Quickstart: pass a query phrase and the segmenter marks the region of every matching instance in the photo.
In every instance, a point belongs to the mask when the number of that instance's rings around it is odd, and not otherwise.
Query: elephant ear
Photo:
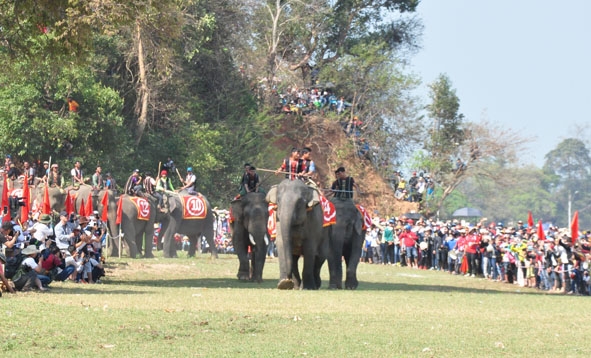
[[[267,194],[266,197],[266,201],[269,203],[277,204],[277,185],[273,185]]]
[[[310,188],[308,188],[307,207],[312,207],[320,203],[320,196],[317,190]]]
[[[176,210],[178,204],[182,201],[182,199],[180,195],[170,195],[169,197],[168,195],[168,200],[169,212],[172,212]]]
[[[355,232],[359,235],[363,234],[362,233],[363,223],[363,218],[361,214],[356,209],[357,213],[357,219],[355,220],[354,227]]]
[[[233,217],[235,221],[240,221],[242,220],[243,212],[243,206],[247,204],[243,197],[242,201],[240,200],[235,201],[231,203],[231,217]]]

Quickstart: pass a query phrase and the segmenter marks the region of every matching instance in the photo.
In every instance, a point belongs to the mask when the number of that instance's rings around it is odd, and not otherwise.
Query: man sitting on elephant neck
[[[51,187],[58,186],[56,187],[63,188],[64,184],[64,180],[60,172],[59,173],[59,168],[58,164],[55,163],[51,165],[51,170],[47,178],[47,184]]]
[[[289,158],[285,158],[281,166],[276,170],[275,175],[279,174],[281,172],[285,173],[286,179],[294,180],[298,179],[298,174],[300,174],[302,170],[300,156],[298,148],[292,148],[291,153]]]
[[[167,175],[167,170],[162,170],[158,179],[156,183],[155,196],[157,196],[159,200],[158,203],[158,209],[162,212],[166,211],[163,205],[164,200],[164,194],[168,192],[174,192],[174,188],[170,180]]]
[[[249,166],[248,170],[242,181],[241,186],[244,190],[244,192],[241,191],[240,195],[245,195],[246,193],[253,192],[259,192],[260,179],[258,175],[254,166]]]
[[[142,185],[142,179],[140,175],[139,174],[139,169],[135,169],[132,174],[128,180],[127,184],[126,193],[129,195],[135,196],[139,196],[140,195],[143,188]]]
[[[196,177],[194,173],[193,172],[192,167],[188,167],[187,169],[187,173],[186,177],[183,181],[184,186],[183,186],[178,190],[181,191],[186,189],[188,194],[191,195],[196,195],[198,194],[196,190],[195,189]]]
[[[353,178],[346,175],[344,167],[339,167],[335,172],[336,179],[333,183],[331,187],[332,192],[335,198],[343,200],[352,200],[353,196],[353,189],[359,189]]]

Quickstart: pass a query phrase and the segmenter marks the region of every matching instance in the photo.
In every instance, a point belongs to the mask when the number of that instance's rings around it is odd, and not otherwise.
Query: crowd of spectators
[[[399,200],[404,200],[412,202],[422,203],[424,199],[429,200],[434,195],[435,183],[429,174],[425,174],[421,171],[417,176],[417,172],[413,172],[411,176],[408,180],[405,179],[400,171],[395,171],[393,176],[390,181],[395,192],[395,198]]]
[[[0,272],[4,291],[12,292],[36,289],[45,292],[53,281],[70,281],[74,283],[85,283],[89,284],[98,283],[105,273],[103,266],[104,259],[102,255],[106,232],[97,212],[88,217],[69,214],[64,211],[59,214],[59,220],[54,220],[50,215],[42,214],[37,220],[30,216],[28,221],[21,224],[14,221],[5,221],[0,228],[0,242],[4,248],[0,254]]]
[[[409,267],[414,269],[435,270],[454,275],[462,275],[468,277],[478,277],[493,281],[519,285],[553,293],[561,293],[581,295],[590,295],[589,264],[591,257],[591,231],[580,233],[573,239],[569,230],[551,226],[540,234],[536,228],[525,225],[519,220],[515,226],[505,226],[501,223],[485,225],[483,221],[473,226],[462,221],[435,221],[420,219],[416,221],[403,217],[387,219],[374,218],[372,227],[367,231],[363,249],[362,262]]]
[[[292,87],[286,89],[285,93],[280,93],[279,96],[281,108],[281,112],[287,114],[294,114],[307,115],[313,113],[324,113],[328,111],[336,112],[337,114],[341,114],[352,105],[345,101],[344,97],[338,97],[329,89],[323,89],[319,87],[313,87],[308,89]]]

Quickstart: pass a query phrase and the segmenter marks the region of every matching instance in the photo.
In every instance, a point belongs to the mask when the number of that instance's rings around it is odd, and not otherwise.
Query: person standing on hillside
[[[74,113],[78,112],[79,108],[79,104],[73,99],[70,97],[67,98],[69,112],[74,112]]]

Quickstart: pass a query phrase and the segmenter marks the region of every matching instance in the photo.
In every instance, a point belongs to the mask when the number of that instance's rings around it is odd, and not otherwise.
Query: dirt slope
[[[360,188],[360,192],[355,194],[355,201],[368,209],[373,215],[377,214],[381,217],[391,217],[410,212],[418,212],[418,204],[395,200],[393,191],[388,182],[379,175],[374,166],[368,159],[362,158],[357,155],[351,138],[347,137],[338,122],[319,116],[307,116],[299,118],[295,116],[286,116],[281,129],[284,135],[275,141],[275,147],[282,152],[288,147],[294,146],[300,148],[306,146],[312,148],[312,154],[319,176],[317,182],[322,188],[329,188],[334,180],[334,171],[341,166],[345,167],[349,175],[353,177]]]

